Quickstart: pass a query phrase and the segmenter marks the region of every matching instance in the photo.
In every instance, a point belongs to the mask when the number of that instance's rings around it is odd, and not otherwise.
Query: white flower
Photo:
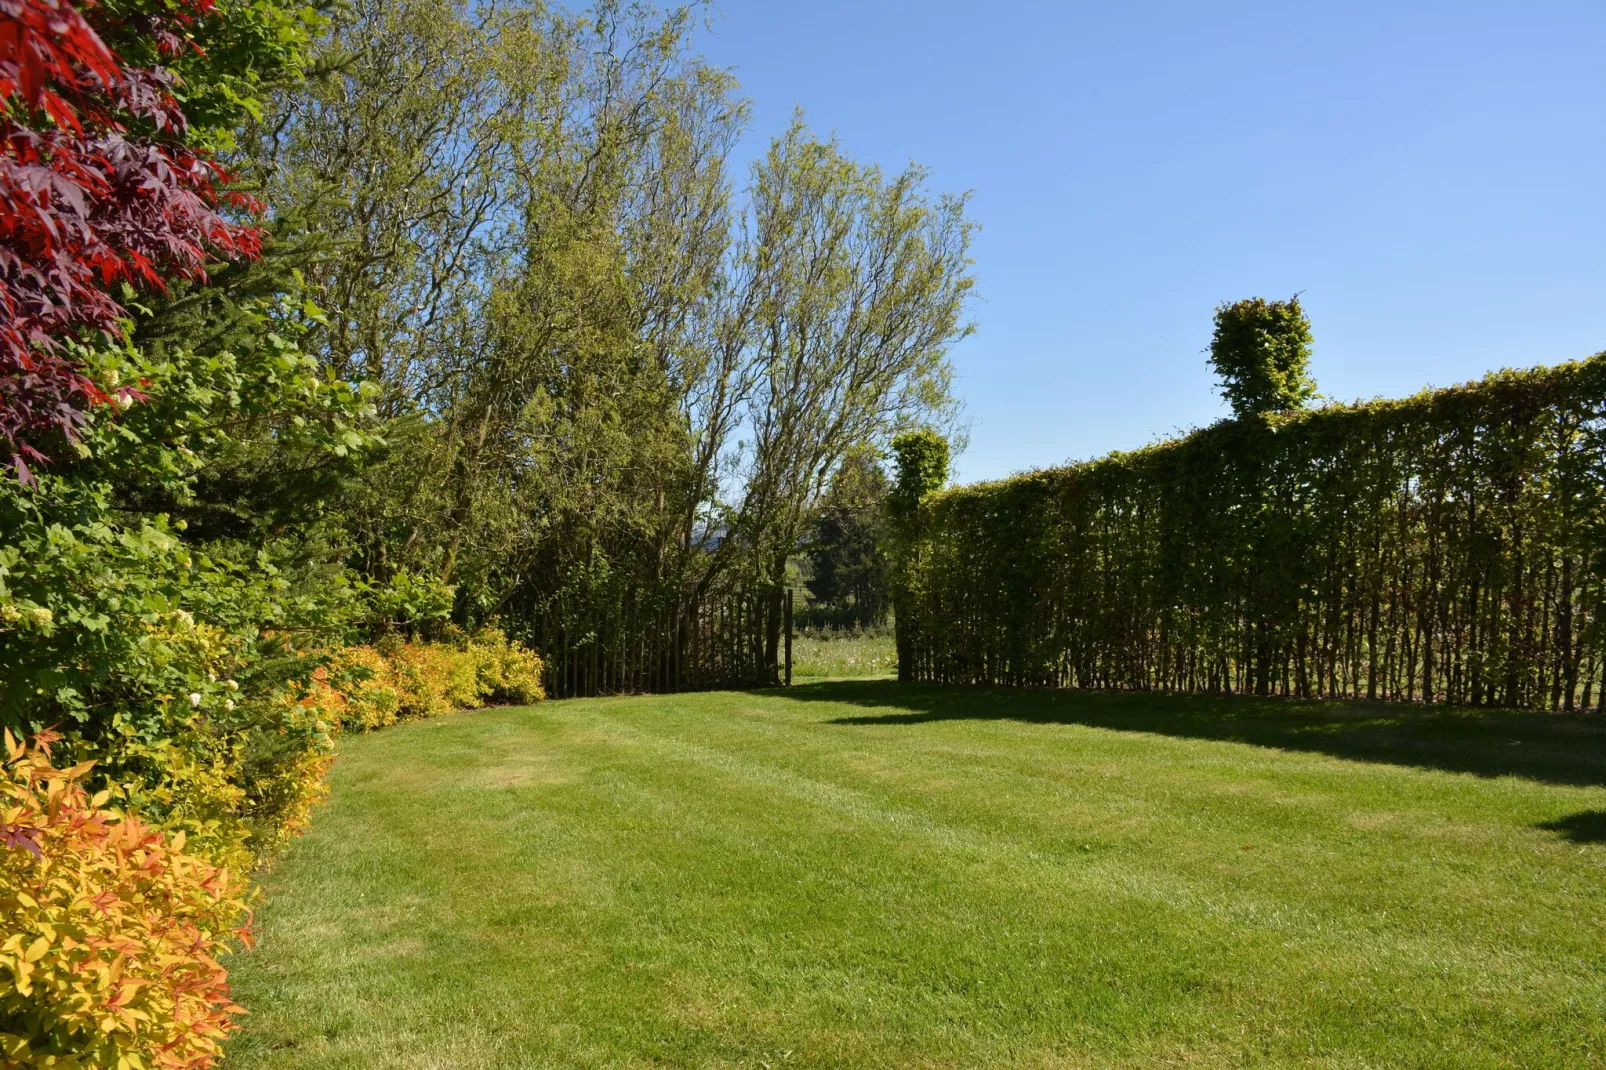
[[[227,710],[233,710],[235,706],[234,700],[230,699],[226,699],[224,705]]]
[[[198,708],[202,701],[202,695],[197,692],[191,692],[188,696],[192,706]]]
[[[232,692],[237,692],[239,688],[238,682],[231,678],[225,681],[225,685],[228,690]]]

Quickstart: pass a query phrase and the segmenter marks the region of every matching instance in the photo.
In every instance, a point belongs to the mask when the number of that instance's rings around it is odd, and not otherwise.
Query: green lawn
[[[251,1009],[228,1060],[235,1068],[892,1067],[1606,1067],[1606,734],[1599,719],[1435,714],[1396,708],[1109,695],[950,691],[873,681],[816,684],[770,692],[572,701],[465,714],[344,740],[329,805],[268,878],[258,949],[231,962],[237,997]]]

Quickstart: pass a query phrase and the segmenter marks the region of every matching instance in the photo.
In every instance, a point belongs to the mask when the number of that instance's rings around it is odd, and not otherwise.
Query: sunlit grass
[[[793,638],[793,680],[810,680],[884,677],[896,674],[897,660],[894,636],[889,628],[865,632],[845,630],[804,631]]]
[[[232,962],[237,997],[251,1009],[228,1063],[238,1068],[1057,1067],[1585,1068],[1606,1065],[1606,737],[1598,719],[1459,714],[1286,702],[945,690],[860,681],[778,691],[572,701],[459,715],[344,740],[330,804],[269,877],[259,949]]]

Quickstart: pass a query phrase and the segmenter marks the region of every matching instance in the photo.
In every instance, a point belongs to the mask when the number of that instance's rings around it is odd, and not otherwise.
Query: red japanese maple
[[[171,90],[177,77],[162,66],[126,67],[105,43],[85,14],[66,0],[0,0],[0,430],[6,462],[27,480],[27,462],[45,460],[41,448],[54,436],[72,440],[91,406],[112,401],[61,348],[60,339],[87,330],[112,335],[125,310],[115,295],[124,283],[163,290],[166,278],[203,279],[207,259],[255,258],[260,252],[260,230],[222,214],[228,208],[256,211],[255,202],[224,189],[230,177],[208,156],[185,145],[186,119]],[[117,28],[152,39],[160,56],[172,57],[194,46],[184,30],[213,15],[213,0],[188,0]]]

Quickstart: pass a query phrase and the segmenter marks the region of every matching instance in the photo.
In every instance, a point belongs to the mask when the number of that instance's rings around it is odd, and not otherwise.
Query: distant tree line
[[[867,629],[887,623],[892,606],[888,582],[886,497],[889,482],[877,455],[862,449],[845,457],[816,511],[804,557],[808,566],[808,578],[804,581],[811,603],[796,618],[800,626]]]

